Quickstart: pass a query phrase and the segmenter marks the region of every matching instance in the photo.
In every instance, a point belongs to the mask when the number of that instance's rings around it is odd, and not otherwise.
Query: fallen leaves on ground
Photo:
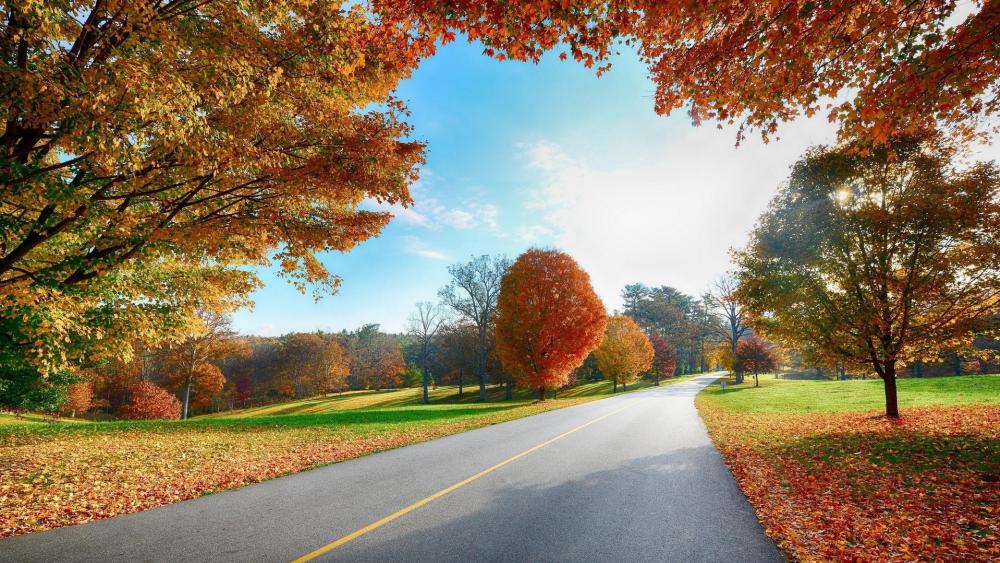
[[[711,434],[742,489],[754,507],[767,533],[792,558],[804,561],[833,560],[855,561],[934,560],[1000,560],[1000,407],[993,405],[942,406],[905,410],[900,421],[891,421],[872,412],[793,415],[733,412],[701,396],[697,403]]]
[[[16,433],[0,436],[0,537],[29,533],[134,512],[256,482],[318,466],[574,404],[582,400],[559,400],[525,405],[461,418],[423,423],[383,424],[376,428],[343,428],[326,426],[294,427],[216,427],[186,423],[167,423],[150,429],[100,430],[96,425],[86,431],[50,434]]]

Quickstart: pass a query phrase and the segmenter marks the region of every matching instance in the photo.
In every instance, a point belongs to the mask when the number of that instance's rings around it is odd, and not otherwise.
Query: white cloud
[[[365,202],[364,207],[375,210],[390,212],[397,220],[413,226],[435,230],[444,227],[460,230],[466,230],[482,227],[492,231],[498,231],[499,208],[495,205],[471,199],[463,201],[460,205],[450,206],[445,204],[431,192],[430,184],[435,182],[436,178],[430,170],[423,170],[421,179],[412,185],[410,191],[414,203],[409,208],[398,204],[388,204],[369,200]]]
[[[257,326],[250,334],[262,336],[277,336],[277,332],[275,326],[269,323],[262,323]]]
[[[550,239],[555,233],[549,228],[541,225],[533,224],[531,225],[523,225],[518,228],[517,234],[520,239],[530,243]]]
[[[437,250],[430,248],[420,238],[413,236],[402,236],[403,246],[405,252],[419,256],[436,260],[446,260],[448,256]]]
[[[610,309],[620,307],[620,289],[627,283],[640,282],[652,285],[670,285],[697,296],[730,267],[729,249],[744,245],[747,235],[795,161],[809,145],[833,142],[836,129],[823,118],[797,120],[780,128],[782,139],[766,144],[755,138],[734,149],[735,130],[710,127],[687,128],[673,141],[656,148],[657,158],[628,162],[608,162],[602,157],[589,159],[546,140],[517,145],[525,161],[541,178],[540,185],[530,186],[524,205],[542,216],[544,224],[528,224],[518,230],[523,240],[547,239],[576,258],[591,275],[595,287]]]

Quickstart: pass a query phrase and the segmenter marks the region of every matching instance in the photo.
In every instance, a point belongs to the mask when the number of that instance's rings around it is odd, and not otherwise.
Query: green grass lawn
[[[728,409],[744,412],[779,413],[796,414],[815,412],[838,412],[879,410],[884,408],[884,389],[881,379],[837,381],[813,380],[782,380],[764,374],[760,379],[760,387],[754,388],[752,377],[747,377],[742,385],[735,386],[730,379],[724,391],[718,383],[703,391],[705,398]],[[992,404],[1000,403],[1000,375],[968,375],[970,376],[898,379],[897,384],[900,408],[928,406],[983,403]]]
[[[512,401],[503,400],[503,390],[498,387],[488,387],[487,402],[478,402],[478,387],[466,387],[463,398],[458,397],[457,387],[440,387],[430,392],[431,405],[421,404],[421,389],[417,388],[377,391],[357,391],[194,417],[187,421],[111,421],[91,422],[78,419],[53,419],[39,415],[27,415],[20,419],[8,414],[0,416],[0,440],[29,434],[34,436],[132,431],[167,433],[176,431],[229,430],[236,432],[257,429],[316,429],[357,434],[388,433],[447,423],[473,422],[476,418],[492,422],[512,419],[539,411],[525,408],[537,402],[533,391],[516,390]],[[548,398],[545,410],[611,396],[611,383],[604,380],[584,383],[559,392],[556,399]],[[629,386],[628,392],[649,388],[653,384],[645,381]],[[661,386],[687,380],[692,376],[684,376],[662,381]]]
[[[394,409],[406,407],[428,408],[421,403],[422,388],[407,388],[403,389],[375,391],[371,390],[354,391],[225,412],[195,417],[199,420],[214,418],[241,418],[266,416],[319,414],[347,410],[370,409]],[[458,386],[443,386],[429,390],[430,406],[459,404],[480,407],[515,404],[503,400],[503,388],[491,385],[487,389],[487,403],[478,402],[478,385],[465,385],[463,397],[458,397]],[[612,395],[612,384],[606,380],[591,382],[586,382],[558,392],[556,400],[592,398]],[[514,403],[522,403],[536,401],[536,390],[514,389]],[[628,392],[652,387],[652,382],[641,381],[628,387]],[[661,385],[666,385],[687,379],[691,376],[683,376],[661,381]]]

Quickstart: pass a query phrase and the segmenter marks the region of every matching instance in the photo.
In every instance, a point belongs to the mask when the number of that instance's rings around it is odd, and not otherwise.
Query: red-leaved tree
[[[180,401],[173,395],[164,389],[150,382],[143,381],[132,386],[129,391],[129,402],[120,410],[121,417],[128,419],[163,419],[176,420],[180,418],[181,410]]]
[[[770,345],[759,338],[755,337],[742,340],[738,343],[736,351],[735,362],[741,367],[742,371],[752,373],[755,380],[755,387],[759,386],[758,374],[772,371],[776,368],[777,362],[777,356],[773,349]]]
[[[648,337],[654,351],[653,366],[652,371],[655,385],[659,386],[661,378],[669,378],[673,376],[676,368],[676,353],[672,345],[664,338],[657,334],[653,334]]]
[[[498,301],[496,327],[497,354],[504,368],[512,374],[520,386],[538,389],[540,400],[544,400],[544,389],[560,387],[565,383],[570,372],[581,364],[590,352],[599,345],[607,323],[607,315],[603,304],[592,288],[589,277],[568,254],[552,250],[530,249],[518,258],[503,279]]]

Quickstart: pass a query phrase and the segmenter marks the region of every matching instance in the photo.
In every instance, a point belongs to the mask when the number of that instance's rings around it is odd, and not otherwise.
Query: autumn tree
[[[400,386],[406,367],[400,347],[395,338],[380,331],[378,324],[367,324],[356,331],[349,337],[350,353],[350,376],[353,388],[381,390]]]
[[[603,340],[594,352],[598,367],[604,375],[613,381],[613,391],[617,391],[617,387],[620,383],[627,390],[627,384],[636,380],[641,373],[653,367],[654,349],[649,339],[635,321],[630,317],[623,315],[616,315],[609,319]]]
[[[746,248],[734,255],[739,268],[740,302],[745,304],[756,326],[770,338],[790,349],[813,349],[850,363],[865,363],[884,380],[887,417],[898,417],[896,382],[898,365],[916,360],[930,360],[969,344],[975,335],[994,333],[1000,281],[1000,172],[993,163],[981,163],[959,169],[954,164],[955,151],[928,137],[895,138],[888,146],[850,145],[814,148],[793,166],[791,176],[759,221]]]
[[[653,348],[654,353],[652,371],[655,385],[659,386],[661,378],[668,378],[673,377],[676,367],[676,355],[673,347],[661,336],[654,334],[648,336],[649,341]]]
[[[204,407],[212,396],[221,391],[225,383],[225,379],[218,367],[212,363],[231,355],[244,352],[247,348],[231,328],[229,317],[211,312],[203,312],[200,318],[201,324],[191,327],[193,331],[189,337],[181,343],[164,351],[161,368],[167,387],[179,391],[183,398],[182,418],[187,420],[192,401],[192,391],[196,398],[197,407]]]
[[[422,400],[425,405],[429,403],[428,389],[430,381],[430,373],[429,368],[432,344],[445,319],[442,309],[429,302],[419,302],[415,313],[410,315],[408,333],[418,339],[422,387],[423,391]]]
[[[177,398],[166,390],[149,381],[142,381],[131,386],[129,390],[129,400],[122,408],[120,414],[124,419],[157,419],[178,420],[181,415],[181,405]]]
[[[715,317],[710,315],[705,303],[675,288],[667,286],[652,287],[638,283],[626,285],[621,294],[624,306],[623,314],[633,318],[648,335],[656,334],[664,338],[673,348],[681,373],[689,373],[703,369],[705,362],[705,344],[715,327]]]
[[[235,295],[245,299],[258,283],[245,267],[273,263],[296,284],[334,291],[340,281],[315,256],[321,251],[344,251],[379,233],[391,215],[361,208],[363,200],[410,205],[408,187],[422,158],[422,144],[408,140],[410,129],[400,118],[406,110],[390,94],[427,50],[411,30],[373,17],[362,6],[324,0],[284,0],[241,4],[209,0],[160,0],[137,2],[70,0],[63,3],[6,1],[0,4],[0,85],[4,118],[0,130],[0,322],[0,343],[45,373],[97,352],[126,356],[132,339],[180,339],[199,309],[222,308]]]
[[[531,249],[520,255],[503,278],[498,302],[496,328],[497,353],[504,368],[511,373],[520,386],[538,390],[540,400],[544,400],[545,388],[555,389],[563,385],[571,371],[581,365],[589,353],[599,344],[607,322],[605,308],[591,286],[589,275],[567,254],[552,250]]]
[[[753,373],[755,383],[755,387],[759,387],[759,374],[773,371],[777,366],[777,355],[771,346],[758,337],[751,337],[740,341],[736,350],[735,363],[739,365],[741,371]]]
[[[739,281],[735,276],[727,275],[717,280],[712,289],[706,296],[706,300],[718,321],[713,325],[719,338],[727,343],[730,349],[729,357],[731,361],[730,367],[735,375],[735,381],[738,385],[743,382],[743,372],[739,363],[735,361],[737,348],[740,341],[750,330],[746,312],[743,305],[738,298]]]
[[[963,134],[1000,113],[1000,59],[997,55],[997,30],[1000,25],[1000,4],[993,0],[960,3],[949,0],[918,2],[888,0],[874,4],[842,0],[826,2],[773,2],[765,0],[727,0],[710,3],[654,0],[616,2],[609,0],[540,1],[462,0],[373,0],[376,9],[386,21],[418,22],[429,35],[448,41],[456,30],[483,44],[488,56],[538,62],[545,51],[555,49],[603,73],[622,42],[635,46],[656,85],[654,102],[657,113],[667,114],[684,106],[695,123],[708,119],[740,124],[740,134],[753,127],[772,135],[780,122],[826,110],[843,124],[845,139],[861,134],[881,143],[891,135],[941,124]]]
[[[69,385],[65,399],[60,406],[60,412],[74,418],[78,412],[85,413],[91,408],[94,394],[93,383],[89,381],[80,381]]]
[[[295,397],[306,397],[338,390],[345,386],[349,370],[350,362],[344,349],[338,341],[330,335],[322,335],[314,333],[293,333],[282,337],[273,368],[275,378],[290,386]]]
[[[488,333],[497,309],[497,302],[501,288],[501,281],[511,266],[511,262],[504,256],[480,255],[465,263],[454,264],[448,268],[452,281],[439,292],[442,303],[451,309],[458,315],[475,325],[477,329],[477,363],[476,372],[479,382],[479,400],[486,401],[486,373],[489,349],[488,344]]]
[[[457,383],[459,388],[458,397],[464,397],[464,376],[475,373],[477,368],[478,354],[476,350],[478,339],[478,328],[470,323],[460,321],[458,322],[450,322],[441,329],[441,344],[440,351],[445,376],[449,382]]]
[[[706,356],[707,360],[713,369],[720,369],[724,366],[729,367],[733,366],[733,360],[732,351],[727,342],[713,342],[708,345],[706,349]]]

